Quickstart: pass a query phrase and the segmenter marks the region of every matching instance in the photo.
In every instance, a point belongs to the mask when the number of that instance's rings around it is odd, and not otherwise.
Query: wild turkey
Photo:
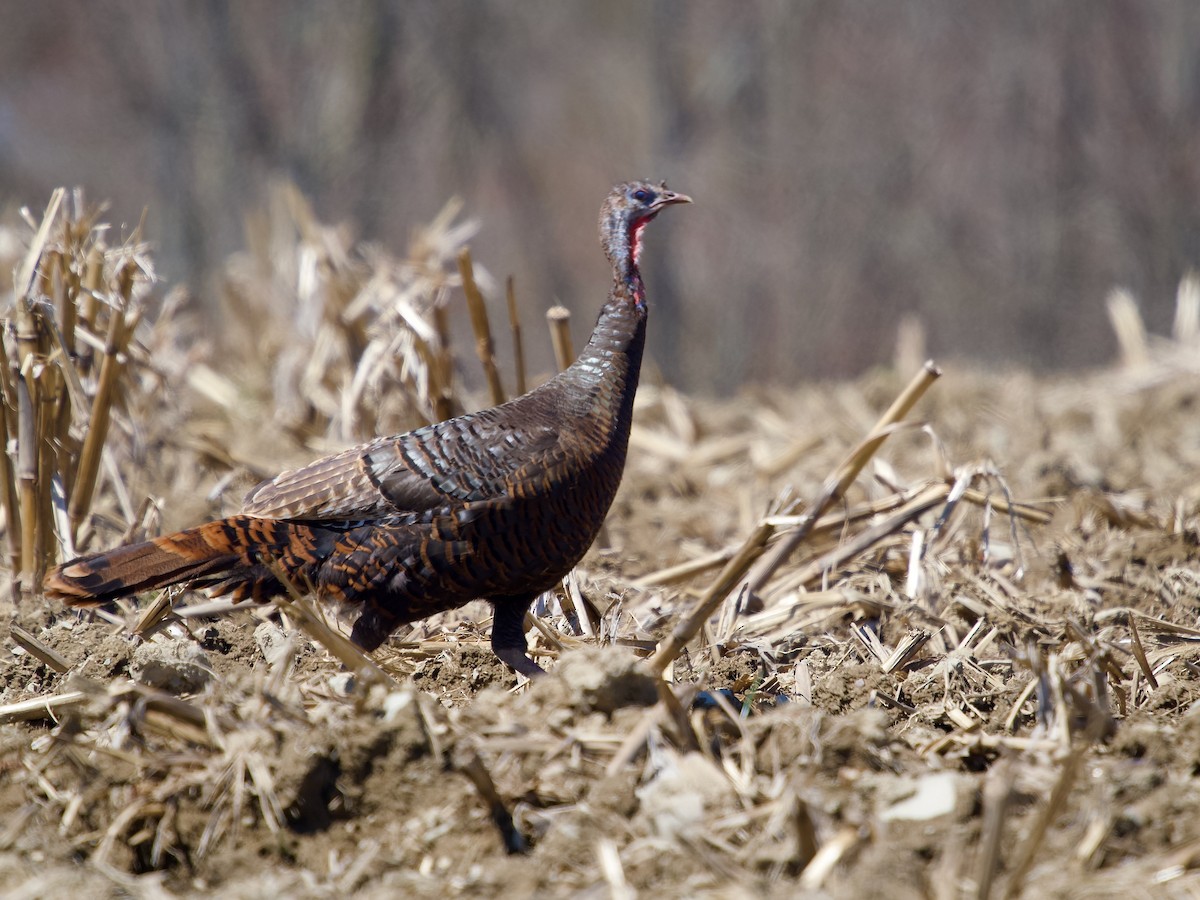
[[[504,404],[396,436],[380,438],[282,474],[250,491],[240,514],[152,540],[69,561],[46,575],[45,592],[74,606],[99,605],[125,595],[179,583],[258,602],[285,593],[276,571],[298,586],[310,585],[322,597],[362,607],[350,637],[365,650],[375,650],[396,627],[483,597],[494,605],[491,646],[501,661],[527,676],[543,671],[528,655],[522,620],[532,600],[559,581],[579,561],[598,533],[621,479],[644,344],[647,310],[639,263],[643,228],[665,207],[691,200],[660,185],[633,181],[613,188],[600,210],[600,238],[613,270],[613,285],[585,350],[573,365],[537,389]]]

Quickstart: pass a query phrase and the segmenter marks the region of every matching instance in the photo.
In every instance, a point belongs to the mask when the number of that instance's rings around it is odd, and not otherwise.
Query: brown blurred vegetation
[[[1136,292],[1152,330],[1167,330],[1176,282],[1200,257],[1200,11],[1195,3],[1076,0],[995,3],[671,2],[542,3],[102,2],[6,4],[0,44],[0,202],[40,209],[54,185],[83,185],[93,198],[112,198],[114,221],[136,224],[145,206],[166,282],[190,284],[215,320],[219,264],[244,243],[244,216],[265,204],[265,185],[276,176],[295,180],[325,221],[349,221],[364,238],[398,249],[455,194],[483,224],[473,252],[497,279],[513,274],[528,325],[556,300],[574,310],[577,338],[589,327],[607,281],[591,223],[609,184],[630,177],[664,178],[697,198],[696,206],[656,230],[646,268],[655,312],[649,351],[669,381],[695,391],[724,391],[748,381],[847,375],[889,360],[902,315],[922,320],[932,354],[1053,369],[1104,362],[1114,353],[1102,300],[1119,283]],[[533,366],[549,366],[546,342],[537,341]]]

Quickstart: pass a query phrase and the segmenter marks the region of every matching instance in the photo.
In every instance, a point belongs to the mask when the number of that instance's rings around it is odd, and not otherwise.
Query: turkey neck
[[[632,411],[644,349],[647,313],[641,276],[635,267],[620,267],[614,274],[614,284],[586,346],[577,360],[558,377],[567,399],[565,414],[576,419],[589,440],[624,454],[632,419]]]

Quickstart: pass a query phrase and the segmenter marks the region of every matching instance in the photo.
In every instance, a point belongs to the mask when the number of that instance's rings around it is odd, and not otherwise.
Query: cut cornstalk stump
[[[494,349],[486,306],[481,292],[476,282],[469,248],[464,247],[458,254],[458,265],[464,292],[466,296],[470,318],[476,341],[476,350],[488,384],[492,405],[498,405],[506,400],[494,354]]]
[[[549,325],[556,363],[557,370],[561,372],[570,366],[574,359],[574,352],[570,332],[570,311],[559,304],[547,310],[546,317]]]
[[[516,392],[518,396],[524,394],[527,390],[526,370],[521,325],[515,295],[514,279],[510,275],[506,281],[506,299],[512,339],[514,359],[514,368],[516,380]]]

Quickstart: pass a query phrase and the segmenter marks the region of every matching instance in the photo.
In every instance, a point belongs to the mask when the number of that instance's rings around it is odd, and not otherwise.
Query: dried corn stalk
[[[0,437],[7,452],[0,454],[0,500],[4,508],[8,549],[12,570],[35,584],[61,544],[69,551],[90,515],[97,492],[105,482],[102,464],[108,444],[113,411],[127,385],[132,337],[142,316],[144,298],[156,275],[139,227],[120,247],[108,247],[108,226],[99,221],[102,209],[87,206],[81,193],[57,189],[40,220],[24,215],[33,233],[14,273],[12,306],[7,312],[0,372]]]

